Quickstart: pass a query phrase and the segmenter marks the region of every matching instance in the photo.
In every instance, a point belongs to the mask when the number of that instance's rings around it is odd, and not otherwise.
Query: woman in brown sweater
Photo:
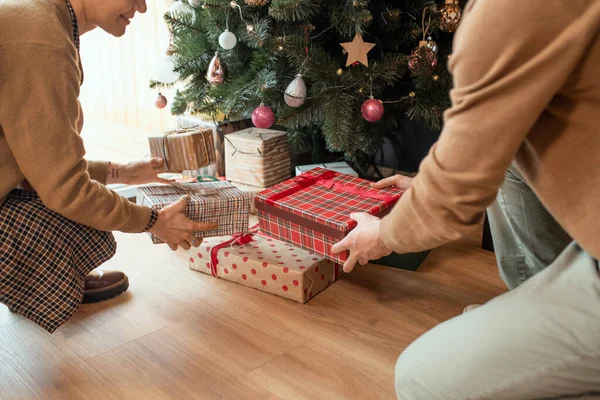
[[[136,12],[145,13],[146,0],[3,0],[0,4],[0,117],[0,302],[52,332],[72,316],[83,300],[97,301],[120,293],[127,289],[128,281],[124,274],[116,271],[89,273],[114,255],[116,244],[110,232],[114,230],[133,233],[148,231],[163,239],[173,249],[200,246],[200,241],[193,238],[193,231],[214,229],[215,225],[195,222],[185,218],[186,198],[158,212],[131,203],[105,187],[107,183],[130,183],[162,182],[153,169],[161,160],[144,160],[121,165],[107,162],[88,162],[80,135],[83,119],[78,97],[83,77],[79,56],[79,36],[98,27],[115,36],[122,36]]]

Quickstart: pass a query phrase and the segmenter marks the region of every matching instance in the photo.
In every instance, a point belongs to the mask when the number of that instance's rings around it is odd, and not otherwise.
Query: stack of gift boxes
[[[380,190],[372,189],[369,182],[355,176],[320,167],[310,169],[289,180],[292,171],[290,153],[285,132],[252,128],[227,135],[225,139],[226,173],[229,182],[214,182],[156,186],[139,188],[137,202],[159,210],[188,193],[191,197],[186,214],[189,218],[204,222],[216,222],[220,225],[214,231],[198,232],[197,237],[204,237],[202,245],[189,251],[189,267],[193,270],[303,303],[307,301],[337,280],[342,273],[342,265],[348,253],[332,254],[331,247],[346,236],[357,224],[349,217],[352,212],[366,212],[380,216],[389,211],[402,194],[400,190],[392,188]],[[248,228],[249,217],[252,207],[258,212],[259,226]],[[158,238],[153,237],[153,243],[161,243]],[[335,167],[348,168],[346,164]]]

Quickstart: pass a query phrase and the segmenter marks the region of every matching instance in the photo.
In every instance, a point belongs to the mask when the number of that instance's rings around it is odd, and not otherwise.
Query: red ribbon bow
[[[217,256],[219,251],[224,248],[234,243],[241,246],[254,241],[253,237],[258,231],[258,224],[249,229],[249,233],[239,234],[233,235],[231,239],[219,244],[212,247],[210,252],[211,262],[210,269],[211,267],[211,274],[215,277],[217,277],[217,270],[218,260]]]

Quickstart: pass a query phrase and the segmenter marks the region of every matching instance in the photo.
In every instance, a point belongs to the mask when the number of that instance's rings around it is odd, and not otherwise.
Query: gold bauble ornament
[[[342,68],[340,68],[336,71],[337,75],[341,76],[342,75],[343,75],[344,72]]]
[[[441,11],[440,29],[446,32],[455,32],[459,25],[462,14],[460,7],[455,0],[445,0],[445,4]]]
[[[438,81],[439,80],[439,76],[438,75],[434,75],[433,78],[434,81]]]
[[[411,91],[409,94],[410,97],[412,98],[416,97],[416,93]]]

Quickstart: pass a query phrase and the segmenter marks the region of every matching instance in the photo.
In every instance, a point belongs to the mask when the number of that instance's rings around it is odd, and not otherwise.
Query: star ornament
[[[341,46],[347,51],[348,55],[346,67],[351,65],[356,62],[359,62],[364,65],[368,67],[368,59],[367,55],[370,50],[377,44],[374,43],[364,42],[361,35],[357,32],[352,42],[340,43]]]

